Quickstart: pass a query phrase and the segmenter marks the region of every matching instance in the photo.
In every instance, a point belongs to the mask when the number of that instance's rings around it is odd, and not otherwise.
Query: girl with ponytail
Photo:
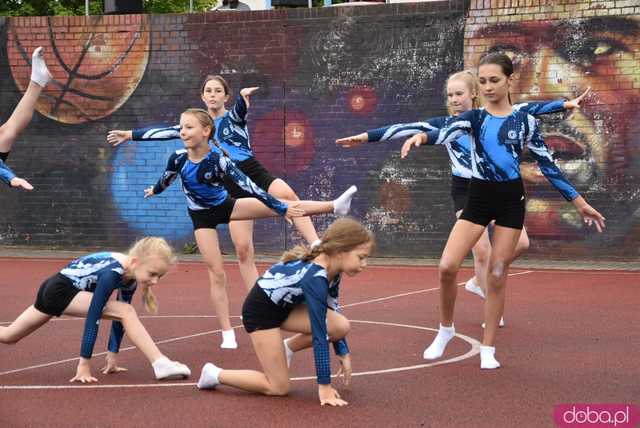
[[[13,344],[30,334],[54,317],[64,315],[86,318],[79,361],[75,376],[70,380],[85,383],[98,382],[91,374],[90,360],[98,333],[100,319],[113,320],[105,365],[101,374],[118,373],[127,370],[117,365],[117,356],[125,330],[131,341],[147,358],[152,365],[156,380],[183,378],[190,376],[190,370],[186,365],[170,360],[161,353],[139,319],[131,303],[134,293],[138,287],[142,288],[142,298],[146,311],[157,313],[157,302],[151,290],[175,261],[172,249],[163,238],[147,237],[136,242],[126,254],[114,252],[103,252],[88,254],[71,262],[58,273],[46,280],[39,289],[35,303],[24,311],[12,324],[6,327],[0,326],[0,343]],[[108,301],[113,291],[117,291],[117,301]]]
[[[291,222],[295,218],[317,214],[330,213],[346,215],[350,208],[351,199],[357,190],[354,185],[333,201],[316,201],[280,200],[267,193],[248,177],[219,149],[210,147],[209,142],[215,126],[207,111],[193,108],[183,112],[180,121],[180,136],[184,143],[186,150],[178,150],[169,158],[166,169],[156,185],[145,190],[145,197],[150,197],[161,193],[179,177],[187,200],[188,212],[193,224],[195,238],[199,249],[208,270],[212,302],[222,328],[222,339],[221,348],[230,349],[237,349],[237,341],[229,318],[229,302],[226,289],[226,279],[217,231],[218,225],[239,221],[278,216],[282,216]],[[235,199],[226,189],[225,180],[230,180],[253,196]]]
[[[341,273],[353,276],[365,270],[374,242],[373,234],[357,221],[349,218],[343,218],[336,221],[328,228],[319,244],[312,247],[300,246],[284,253],[281,262],[274,265],[260,277],[245,300],[242,313],[244,326],[251,338],[255,351],[262,366],[263,372],[247,370],[224,370],[211,363],[205,364],[197,386],[201,389],[210,389],[221,384],[267,395],[286,395],[289,390],[289,364],[294,351],[313,347],[317,376],[320,405],[343,406],[347,404],[331,385],[329,353],[328,346],[331,341],[342,367],[338,373],[343,375],[345,384],[349,385],[351,374],[351,358],[345,338],[350,329],[349,320],[337,311],[337,300]],[[297,334],[282,344],[282,330]]]

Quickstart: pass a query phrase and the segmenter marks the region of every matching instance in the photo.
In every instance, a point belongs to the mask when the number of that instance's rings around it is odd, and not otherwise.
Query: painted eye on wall
[[[620,52],[627,52],[628,50],[624,44],[618,41],[610,39],[605,39],[588,38],[584,39],[573,39],[569,42],[562,45],[558,52],[570,62],[584,68],[589,68],[594,66],[598,61]]]

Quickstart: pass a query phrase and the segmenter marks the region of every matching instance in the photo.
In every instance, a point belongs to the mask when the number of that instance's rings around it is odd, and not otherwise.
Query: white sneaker
[[[157,380],[167,380],[184,379],[188,378],[191,374],[190,368],[184,364],[174,361],[168,360],[160,365],[158,367],[154,366],[154,370],[155,376]]]
[[[468,280],[465,285],[464,287],[466,291],[470,292],[479,296],[480,298],[485,299],[485,295],[482,289],[474,282],[472,277],[472,279]]]
[[[502,316],[499,322],[499,328],[501,328],[505,326],[504,318]],[[483,329],[487,326],[486,325],[484,321],[481,325]]]
[[[197,387],[200,389],[214,389],[220,383],[218,378],[220,373],[223,370],[211,363],[206,363],[203,367],[200,377],[197,383]]]
[[[496,369],[501,366],[499,362],[495,359],[495,347],[487,346],[480,346],[481,369]]]

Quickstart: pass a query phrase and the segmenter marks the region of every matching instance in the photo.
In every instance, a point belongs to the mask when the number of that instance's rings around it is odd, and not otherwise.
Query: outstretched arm
[[[336,140],[336,144],[346,147],[354,147],[362,143],[368,142],[389,141],[393,139],[410,137],[421,132],[431,131],[443,126],[445,118],[435,118],[427,121],[396,124],[373,129],[357,135]]]
[[[27,180],[17,177],[13,171],[0,159],[0,181],[5,183],[11,187],[20,187],[26,190],[33,190],[33,187]]]
[[[166,169],[155,185],[144,190],[144,197],[148,198],[154,195],[160,194],[174,182],[178,175],[181,167],[184,161],[183,159],[186,155],[184,150],[178,150],[170,156],[169,160],[168,160]]]
[[[180,125],[173,125],[175,126],[158,127],[138,128],[131,130],[113,130],[108,132],[107,139],[108,143],[115,147],[127,141],[152,141],[156,140],[163,141],[181,138],[180,137]]]
[[[566,101],[563,99],[551,101],[535,102],[520,103],[513,106],[515,110],[519,110],[535,116],[559,112],[567,110],[578,109],[580,108],[580,104],[590,91],[590,87],[588,87],[581,95],[571,100]]]
[[[594,223],[599,233],[606,227],[604,222],[605,218],[596,210],[589,205],[562,173],[555,163],[538,129],[534,118],[529,115],[529,123],[530,131],[526,142],[528,148],[537,162],[541,171],[546,178],[563,196],[567,201],[571,201],[577,210],[584,219],[585,223],[590,226]]]

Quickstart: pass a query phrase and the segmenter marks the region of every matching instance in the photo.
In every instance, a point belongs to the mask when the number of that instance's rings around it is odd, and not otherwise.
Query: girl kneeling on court
[[[127,370],[117,365],[117,356],[125,330],[131,341],[147,358],[152,365],[156,379],[188,378],[190,371],[186,365],[170,360],[161,353],[140,321],[131,303],[133,295],[139,285],[142,289],[142,297],[146,310],[153,313],[157,312],[157,303],[151,289],[176,261],[171,248],[163,238],[147,237],[136,242],[126,254],[111,252],[93,253],[72,261],[58,273],[46,280],[39,289],[35,303],[27,309],[8,327],[0,327],[0,343],[14,344],[39,328],[55,316],[66,315],[76,317],[86,317],[79,361],[75,376],[70,380],[84,383],[97,382],[91,373],[90,360],[98,333],[100,318],[113,320],[105,366],[102,370],[103,375]],[[117,289],[117,301],[109,301],[109,296]]]
[[[320,403],[341,406],[348,404],[331,385],[330,371],[329,342],[332,342],[341,364],[341,371],[348,386],[351,374],[351,360],[345,338],[350,328],[349,320],[337,311],[337,299],[341,273],[352,276],[364,270],[374,243],[373,234],[354,219],[344,218],[336,221],[327,229],[319,245],[310,249],[300,246],[284,253],[281,262],[274,265],[259,279],[245,300],[242,313],[245,329],[249,334],[263,371],[243,370],[224,370],[211,363],[205,364],[197,386],[201,389],[209,389],[221,384],[267,395],[287,395],[290,385],[288,363],[292,353],[282,341],[281,330],[299,333],[291,339],[296,341],[296,350],[313,345]]]

